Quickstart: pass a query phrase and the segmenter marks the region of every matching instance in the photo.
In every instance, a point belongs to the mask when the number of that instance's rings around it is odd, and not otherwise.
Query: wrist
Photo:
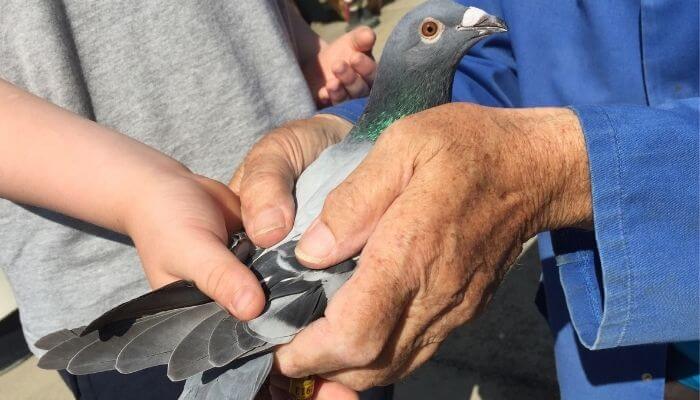
[[[592,228],[592,203],[588,159],[583,132],[578,119],[571,110],[563,108],[533,108],[529,109],[514,110],[518,123],[522,128],[522,148],[519,167],[523,174],[523,186],[530,194],[534,212],[531,229],[533,233],[570,227],[588,229]]]
[[[119,215],[120,224],[117,230],[131,237],[136,242],[141,232],[156,210],[161,210],[163,205],[164,197],[181,186],[197,180],[197,176],[182,164],[174,160],[168,160],[173,162],[155,163],[152,169],[143,170],[134,176],[136,179],[132,180],[125,188],[127,200],[123,202]]]

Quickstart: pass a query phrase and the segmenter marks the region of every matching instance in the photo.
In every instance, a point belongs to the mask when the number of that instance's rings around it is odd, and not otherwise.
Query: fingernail
[[[235,312],[239,315],[245,314],[250,305],[253,301],[255,297],[255,292],[252,288],[248,287],[243,287],[236,293],[234,298],[231,304]]]
[[[259,236],[264,234],[285,227],[285,222],[284,215],[281,209],[277,207],[267,209],[259,213],[255,220],[253,225],[254,229],[253,230],[254,236]]]
[[[321,263],[331,252],[335,246],[336,240],[328,226],[319,220],[316,220],[308,230],[304,233],[302,238],[295,250],[297,258],[303,261],[316,264]]]

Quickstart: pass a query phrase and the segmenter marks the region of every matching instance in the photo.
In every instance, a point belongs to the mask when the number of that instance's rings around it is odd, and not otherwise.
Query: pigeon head
[[[393,69],[399,67],[406,71],[412,71],[432,77],[437,73],[443,73],[454,70],[459,61],[469,49],[481,39],[491,34],[506,31],[506,26],[503,21],[475,7],[466,7],[449,0],[434,0],[426,2],[409,13],[400,21],[388,40],[381,63]]]
[[[367,108],[352,133],[352,138],[364,140],[375,140],[382,131],[394,121],[400,118],[450,101],[455,70],[460,60],[471,47],[482,39],[492,34],[506,31],[507,27],[502,20],[475,7],[463,6],[450,0],[431,0],[417,7],[402,18],[389,37],[380,61],[376,80],[369,97]]]

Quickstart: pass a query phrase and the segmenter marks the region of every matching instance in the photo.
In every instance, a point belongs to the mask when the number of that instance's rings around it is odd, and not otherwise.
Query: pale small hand
[[[231,232],[241,231],[240,204],[237,196],[221,183],[192,173],[184,169],[158,175],[158,179],[151,182],[145,182],[134,197],[125,222],[126,232],[133,240],[140,256],[147,277],[152,287],[157,288],[173,281],[182,279],[194,282],[197,287],[238,318],[248,320],[257,316],[263,309],[265,296],[255,275],[237,259],[227,247]]]
[[[578,119],[567,109],[503,110],[451,103],[400,120],[384,132],[366,159],[326,200],[321,216],[301,238],[296,255],[310,267],[327,267],[362,252],[356,272],[329,303],[324,316],[299,333],[292,342],[276,351],[276,364],[283,375],[295,377],[317,374],[356,390],[395,382],[429,359],[452,330],[481,313],[527,239],[541,230],[570,226],[587,226],[591,219],[590,190],[585,149]],[[301,253],[310,255],[313,262],[300,258]]]
[[[0,151],[0,167],[3,177],[0,183],[0,197],[53,210],[130,236],[139,252],[146,275],[153,287],[159,287],[176,280],[182,279],[194,282],[198,288],[239,318],[246,320],[253,318],[262,311],[265,298],[257,277],[227,249],[230,234],[241,229],[239,199],[225,185],[193,173],[180,163],[155,149],[36,97],[0,79]]]
[[[342,36],[329,44],[325,44],[320,50],[315,60],[306,63],[303,67],[304,74],[315,98],[319,106],[326,106],[339,103],[348,99],[367,96],[375,78],[377,65],[372,57],[371,52],[376,40],[376,34],[368,27],[360,27]]]

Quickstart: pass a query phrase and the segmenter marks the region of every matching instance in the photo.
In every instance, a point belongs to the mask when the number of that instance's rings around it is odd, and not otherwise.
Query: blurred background
[[[508,276],[485,313],[475,321],[456,330],[444,343],[437,354],[415,373],[396,386],[395,400],[447,399],[492,400],[519,399],[523,400],[556,399],[558,394],[552,351],[552,338],[544,320],[533,303],[539,280],[540,268],[535,242],[531,241]],[[45,399],[67,400],[73,398],[55,371],[45,371],[36,367],[36,359],[30,356],[21,334],[18,315],[9,285],[0,271],[0,399],[16,400]],[[373,27],[379,39],[373,55],[379,59],[389,33],[402,16],[423,0],[296,0],[300,10],[315,31],[328,41],[335,39],[350,29],[361,24]]]

